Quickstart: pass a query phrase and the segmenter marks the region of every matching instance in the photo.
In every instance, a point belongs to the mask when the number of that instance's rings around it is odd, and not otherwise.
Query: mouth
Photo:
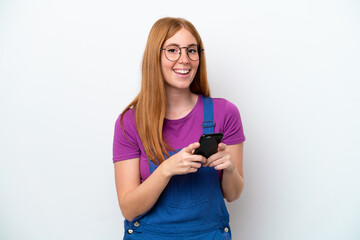
[[[188,73],[192,70],[190,69],[173,69],[173,70],[176,74],[185,75],[190,74]]]

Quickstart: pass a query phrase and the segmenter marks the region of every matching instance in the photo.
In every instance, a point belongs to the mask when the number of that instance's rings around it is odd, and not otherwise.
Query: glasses
[[[200,57],[200,53],[205,49],[199,49],[197,45],[192,45],[188,47],[181,47],[174,45],[170,45],[165,48],[161,48],[161,50],[164,50],[166,58],[170,61],[177,61],[181,56],[181,49],[186,49],[186,52],[189,59],[193,61],[198,61]]]

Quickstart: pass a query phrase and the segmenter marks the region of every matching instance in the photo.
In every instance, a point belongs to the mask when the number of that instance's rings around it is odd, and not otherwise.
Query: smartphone
[[[222,141],[223,135],[223,133],[214,133],[212,134],[203,134],[200,138],[199,140],[200,146],[199,148],[195,149],[194,154],[196,154],[204,156],[206,158],[210,157],[212,155],[217,152],[218,146],[218,144]]]

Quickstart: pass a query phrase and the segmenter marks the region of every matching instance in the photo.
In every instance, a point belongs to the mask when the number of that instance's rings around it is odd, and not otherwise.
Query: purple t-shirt
[[[113,162],[136,158],[140,158],[140,169],[141,183],[150,175],[146,154],[139,135],[136,128],[135,113],[133,109],[130,109],[124,114],[123,121],[124,130],[127,136],[124,135],[120,122],[120,115],[117,120],[116,119],[113,146]],[[163,127],[163,136],[174,149],[181,149],[192,143],[197,142],[202,134],[203,110],[203,105],[201,95],[199,95],[196,105],[188,115],[180,119],[172,120],[165,119]],[[223,141],[222,142],[228,145],[238,144],[245,141],[242,124],[239,112],[236,106],[227,100],[219,98],[213,98],[215,129],[215,133],[220,132],[224,133]]]

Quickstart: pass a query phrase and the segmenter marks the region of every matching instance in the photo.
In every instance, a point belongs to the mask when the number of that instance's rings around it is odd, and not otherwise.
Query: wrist
[[[168,163],[166,161],[162,162],[158,167],[159,172],[160,170],[161,175],[165,177],[166,179],[170,179],[172,176],[172,174],[168,167]]]
[[[233,165],[229,167],[224,169],[223,170],[224,173],[232,174],[236,172],[236,169],[234,165]]]

